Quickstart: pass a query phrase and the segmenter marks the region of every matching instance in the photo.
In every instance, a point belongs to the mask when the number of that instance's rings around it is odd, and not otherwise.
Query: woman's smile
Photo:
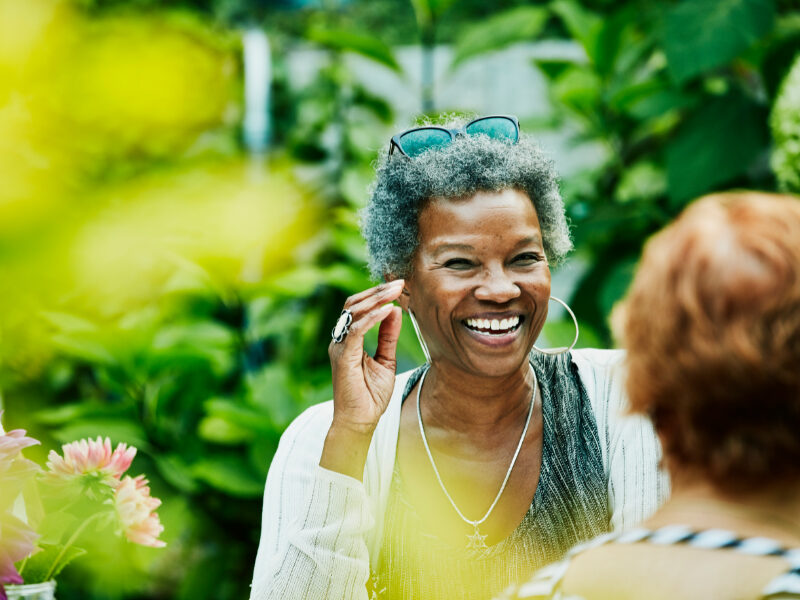
[[[510,313],[494,314],[489,313],[461,320],[465,328],[481,343],[491,346],[504,346],[513,342],[518,336],[522,325],[525,319],[524,315],[517,313]]]

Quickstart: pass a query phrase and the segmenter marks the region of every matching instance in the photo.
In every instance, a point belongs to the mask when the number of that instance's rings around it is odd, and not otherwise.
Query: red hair
[[[751,192],[710,195],[695,202],[673,223],[649,241],[627,297],[614,320],[619,337],[628,351],[628,391],[633,412],[649,414],[663,442],[666,456],[677,465],[699,471],[720,487],[736,491],[800,478],[800,200],[789,196]]]

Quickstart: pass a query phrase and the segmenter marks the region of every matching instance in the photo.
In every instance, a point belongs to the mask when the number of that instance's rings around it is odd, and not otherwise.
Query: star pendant
[[[477,526],[475,526],[474,534],[466,536],[468,540],[466,548],[470,550],[481,550],[489,548],[485,542],[486,535],[481,535],[479,530]]]

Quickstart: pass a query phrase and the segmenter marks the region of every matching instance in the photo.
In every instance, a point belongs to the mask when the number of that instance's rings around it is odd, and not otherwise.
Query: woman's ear
[[[408,289],[408,282],[407,280],[400,296],[396,301],[401,308],[408,313],[409,305],[410,293]],[[388,283],[399,278],[391,274],[384,275],[384,280]]]

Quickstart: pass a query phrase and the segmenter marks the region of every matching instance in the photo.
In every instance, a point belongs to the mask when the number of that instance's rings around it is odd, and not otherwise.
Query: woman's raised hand
[[[334,409],[333,422],[327,436],[320,463],[323,467],[361,479],[366,454],[373,432],[393,393],[396,365],[396,348],[402,321],[401,308],[389,304],[401,296],[404,280],[394,280],[359,293],[347,299],[344,306],[353,316],[348,332],[340,343],[332,341],[329,346],[333,380]],[[380,322],[378,344],[374,357],[369,356],[364,349],[364,337],[367,331]]]

